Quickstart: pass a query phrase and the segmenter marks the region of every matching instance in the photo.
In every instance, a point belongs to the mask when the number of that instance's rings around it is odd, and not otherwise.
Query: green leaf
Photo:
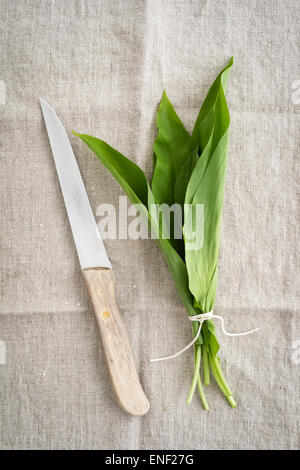
[[[80,134],[72,132],[87,144],[88,146],[95,154],[103,164],[111,173],[119,183],[133,203],[142,204],[147,207],[148,195],[148,183],[144,172],[134,163],[128,159],[119,152],[100,139],[84,134]]]
[[[220,73],[210,88],[197,117],[193,130],[192,137],[196,145],[200,145],[200,149],[199,154],[201,154],[207,143],[209,139],[211,134],[211,130],[214,111],[214,107],[218,98],[221,88],[225,94],[227,86],[230,70],[233,64],[233,57],[231,57],[230,61],[224,69]]]
[[[175,202],[179,204],[183,207],[184,205],[187,187],[191,176],[196,165],[199,159],[198,149],[196,148],[189,154],[184,162],[178,175],[175,182],[174,191],[174,198]]]
[[[156,240],[166,260],[174,281],[176,287],[184,305],[190,316],[191,315],[198,314],[193,305],[193,297],[189,289],[189,284],[188,275],[185,263],[171,244],[169,240],[162,237],[161,226],[156,218],[151,215],[151,206],[155,205],[156,203],[155,199],[150,187],[148,189],[148,215],[151,226],[151,228],[157,236]]]
[[[229,141],[229,131],[230,119],[224,92],[227,82],[229,70],[232,64],[232,59],[227,67],[220,74],[212,86],[199,113],[193,133],[193,140],[199,143],[201,154],[189,181],[186,193],[185,204],[191,204],[191,208],[186,208],[185,215],[184,233],[185,243],[193,239],[194,224],[190,223],[190,210],[194,211],[197,204],[204,204],[204,243],[202,249],[192,250],[186,250],[185,257],[189,278],[189,287],[195,299],[195,306],[205,312],[211,311],[215,301],[217,282],[217,267],[219,254],[221,223],[227,160],[227,153]],[[210,333],[214,336],[214,332],[210,329]]]
[[[192,136],[190,136],[176,113],[165,92],[164,93],[158,111],[156,123],[158,129],[158,133],[153,146],[154,152],[154,171],[151,185],[156,201],[160,204],[165,203],[171,205],[174,203],[174,189],[176,180],[186,159],[191,153],[193,146]]]

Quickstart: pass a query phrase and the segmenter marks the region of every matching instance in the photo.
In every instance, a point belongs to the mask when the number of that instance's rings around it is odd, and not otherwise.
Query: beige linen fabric
[[[299,448],[299,437],[299,343],[299,281],[297,181],[299,174],[299,148],[300,106],[295,88],[300,77],[300,9],[298,0],[280,1],[238,0],[232,1],[176,0],[118,1],[0,0],[0,105],[1,295],[0,318],[0,448],[5,449],[250,449]],[[224,211],[218,294],[214,312],[224,317],[229,331],[242,331],[259,326],[261,331],[249,337],[228,338],[220,333],[222,364],[239,406],[232,411],[214,384],[206,392],[212,411],[205,412],[197,395],[190,406],[184,404],[193,371],[192,351],[172,361],[150,365],[149,358],[173,353],[191,340],[191,327],[159,250],[152,240],[118,240],[105,243],[116,274],[118,299],[131,339],[141,380],[152,405],[149,414],[141,419],[127,416],[115,405],[93,312],[89,304],[61,194],[38,101],[40,95],[55,107],[70,135],[71,129],[99,136],[140,165],[150,177],[152,169],[152,145],[155,134],[155,115],[164,88],[189,131],[209,86],[232,54],[235,61],[227,89],[232,125]],[[100,203],[117,203],[122,190],[99,162],[75,136],[70,137],[94,212]]]

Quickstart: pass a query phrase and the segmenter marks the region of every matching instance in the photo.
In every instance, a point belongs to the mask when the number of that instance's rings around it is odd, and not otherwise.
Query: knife
[[[140,416],[147,413],[150,406],[139,380],[129,339],[126,329],[118,309],[115,297],[115,280],[113,271],[99,232],[94,217],[71,145],[66,132],[60,120],[53,109],[44,99],[40,98],[40,102],[45,123],[64,200],[83,275],[87,285],[87,289],[94,309],[102,340],[103,346],[114,391],[118,402],[122,409],[131,415]]]

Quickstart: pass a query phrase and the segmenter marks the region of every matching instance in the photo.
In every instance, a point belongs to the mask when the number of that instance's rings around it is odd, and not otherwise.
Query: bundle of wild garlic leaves
[[[221,222],[229,137],[230,118],[225,95],[230,69],[233,63],[232,58],[212,84],[198,115],[191,136],[186,130],[164,92],[157,115],[157,123],[158,133],[154,143],[154,169],[151,186],[143,171],[135,164],[103,141],[85,134],[77,134],[90,148],[120,184],[132,202],[139,205],[150,223],[151,229],[158,233],[157,242],[165,258],[184,306],[190,316],[212,311],[216,295]],[[195,370],[187,402],[190,403],[197,385],[204,408],[209,409],[204,393],[200,372],[200,364],[202,359],[203,380],[205,385],[209,385],[211,371],[219,387],[232,407],[237,406],[223,374],[218,355],[219,346],[213,321],[209,319],[203,323],[200,335],[194,345]],[[181,204],[183,212],[183,236],[180,240],[172,236],[168,239],[163,236],[160,222],[154,217],[151,208],[154,204],[171,206],[175,203]],[[190,222],[193,218],[186,212],[193,211],[197,204],[202,204],[204,208],[204,229],[203,245],[198,249],[186,249],[187,245],[194,237],[194,224]],[[192,322],[194,336],[198,333],[199,322]]]

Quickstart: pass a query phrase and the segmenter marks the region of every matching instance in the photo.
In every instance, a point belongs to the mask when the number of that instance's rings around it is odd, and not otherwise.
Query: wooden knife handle
[[[140,416],[147,413],[150,406],[139,380],[129,339],[125,326],[119,312],[115,297],[115,279],[112,269],[102,268],[92,268],[83,270],[83,274],[86,281],[88,290],[95,312],[100,332],[114,391],[118,402],[122,409],[128,413],[135,416]]]

